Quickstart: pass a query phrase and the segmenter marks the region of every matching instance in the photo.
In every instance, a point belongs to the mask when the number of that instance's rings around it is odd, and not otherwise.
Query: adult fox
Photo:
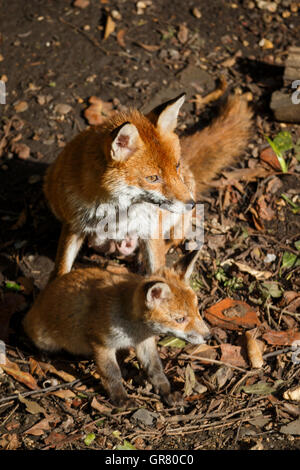
[[[63,224],[56,257],[54,276],[60,276],[70,271],[84,239],[88,237],[91,246],[107,248],[115,247],[125,255],[133,252],[139,242],[149,272],[154,272],[164,264],[166,247],[163,233],[157,239],[150,234],[159,233],[160,215],[170,212],[176,215],[163,227],[166,234],[179,220],[183,212],[193,210],[196,198],[221,169],[241,154],[249,138],[252,113],[243,97],[230,96],[218,118],[207,128],[181,139],[174,133],[180,108],[184,101],[184,94],[156,108],[146,116],[135,109],[127,112],[117,112],[102,124],[85,130],[68,143],[46,173],[44,191],[50,207],[55,215]],[[109,225],[116,225],[117,233],[113,236],[104,230],[103,220]],[[120,212],[117,217],[113,211],[108,216],[107,209],[117,206]]]

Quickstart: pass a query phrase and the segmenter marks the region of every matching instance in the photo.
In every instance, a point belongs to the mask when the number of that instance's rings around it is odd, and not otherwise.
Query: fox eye
[[[151,183],[155,183],[155,182],[159,181],[159,176],[157,175],[150,175],[152,176],[148,176],[147,175],[146,180]]]
[[[183,323],[185,321],[186,317],[179,317],[174,320],[178,323]]]

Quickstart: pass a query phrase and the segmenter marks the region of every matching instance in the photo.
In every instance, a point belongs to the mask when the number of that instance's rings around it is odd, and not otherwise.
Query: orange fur
[[[113,401],[119,405],[127,401],[126,393],[121,382],[121,373],[116,361],[115,353],[119,349],[132,346],[136,348],[138,356],[156,390],[161,393],[166,402],[171,403],[170,386],[164,374],[155,344],[154,335],[161,333],[171,333],[197,344],[203,342],[210,332],[198,313],[197,297],[189,285],[189,279],[198,254],[194,252],[183,258],[173,269],[163,268],[156,273],[145,277],[130,273],[116,274],[95,268],[79,269],[66,274],[52,281],[39,296],[24,320],[25,331],[37,347],[50,351],[56,351],[62,349],[74,354],[93,355],[98,367],[103,384]]]

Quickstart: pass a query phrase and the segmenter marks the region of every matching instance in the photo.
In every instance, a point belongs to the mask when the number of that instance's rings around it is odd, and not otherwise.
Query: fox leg
[[[170,384],[163,370],[162,364],[157,350],[155,339],[154,337],[150,337],[143,341],[137,345],[136,350],[137,358],[141,363],[148,376],[148,377],[154,388],[156,393],[160,394],[165,401],[169,404],[171,403]]]
[[[147,239],[145,240],[141,240],[140,243],[143,259],[145,261],[147,273],[151,274],[155,272],[160,268],[165,265],[165,256],[167,251],[165,241],[164,239]]]
[[[103,386],[107,392],[110,398],[115,405],[120,407],[126,405],[130,401],[123,385],[122,384],[122,378],[121,373],[116,357],[116,350],[104,347],[98,345],[93,345],[94,355],[95,361],[98,368]]]
[[[84,235],[73,231],[70,228],[67,224],[63,224],[59,240],[57,252],[55,262],[55,266],[54,271],[51,276],[51,278],[58,277],[66,273],[70,272],[74,261],[84,240]]]

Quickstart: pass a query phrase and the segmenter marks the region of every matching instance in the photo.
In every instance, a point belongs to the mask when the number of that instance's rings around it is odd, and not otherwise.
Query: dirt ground
[[[0,338],[6,345],[7,365],[0,368],[0,449],[183,449],[187,450],[220,449],[300,449],[300,401],[286,398],[285,392],[299,386],[300,368],[292,343],[300,339],[299,245],[300,235],[300,164],[299,160],[300,128],[298,124],[283,124],[275,121],[269,106],[272,92],[282,87],[284,63],[290,46],[300,46],[300,3],[287,0],[273,2],[209,0],[165,1],[102,0],[78,1],[58,0],[4,1],[0,2],[0,80],[6,84],[6,104],[0,104]],[[218,110],[219,102],[201,107],[200,98],[217,88],[221,76],[226,79],[228,92],[246,93],[255,113],[253,137],[236,165],[224,171],[201,200],[205,206],[205,241],[192,283],[199,297],[200,311],[211,325],[214,334],[208,348],[200,352],[188,345],[178,347],[172,340],[159,346],[162,361],[173,388],[184,395],[183,403],[170,409],[154,394],[138,366],[133,350],[121,358],[125,386],[137,403],[135,410],[118,410],[112,407],[98,380],[93,362],[61,354],[52,356],[34,349],[22,331],[21,320],[46,282],[53,266],[60,226],[46,206],[42,191],[43,173],[67,141],[89,124],[84,114],[93,95],[102,101],[102,114],[129,107],[137,107],[145,111],[183,91],[188,93],[179,121],[179,134],[207,125]],[[245,346],[245,327],[228,328],[221,320],[221,299],[236,310],[235,299],[245,302],[256,318],[246,328],[255,332],[264,350],[264,363],[261,369],[251,369]],[[272,139],[281,131],[287,131],[296,145],[285,153],[288,173],[267,162],[263,154],[268,145],[265,135]],[[123,265],[134,271],[136,262],[99,256],[84,246],[75,265]],[[209,308],[218,305],[217,320],[209,316]],[[177,257],[182,251],[179,247],[171,256]]]

